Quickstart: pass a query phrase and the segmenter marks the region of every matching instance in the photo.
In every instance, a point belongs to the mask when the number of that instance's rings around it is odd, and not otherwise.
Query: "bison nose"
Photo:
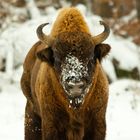
[[[68,90],[70,91],[70,94],[74,96],[74,97],[79,96],[81,95],[84,89],[84,82],[79,81],[81,82],[71,82],[71,81],[67,83]]]
[[[85,84],[81,81],[79,82],[69,82],[68,84],[69,88],[73,88],[82,89],[84,85]]]

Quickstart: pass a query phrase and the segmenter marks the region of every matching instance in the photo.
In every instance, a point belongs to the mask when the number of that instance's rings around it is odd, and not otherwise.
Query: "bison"
[[[42,30],[48,23],[40,25],[37,29],[37,33],[39,40],[31,49],[27,55],[22,69],[24,69],[21,80],[21,87],[23,92],[27,99],[25,114],[25,140],[105,140],[106,124],[105,117],[108,99],[108,80],[102,68],[101,63],[102,59],[110,52],[110,45],[101,43],[108,37],[110,30],[105,22],[101,21],[100,24],[104,26],[104,31],[98,35],[92,36],[84,19],[80,12],[76,8],[70,7],[72,8],[65,8],[61,10],[54,24],[50,34],[46,35]]]

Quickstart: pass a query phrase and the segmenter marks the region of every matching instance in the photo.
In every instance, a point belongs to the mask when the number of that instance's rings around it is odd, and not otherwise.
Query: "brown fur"
[[[59,34],[63,32],[77,32],[82,31],[80,32],[90,33],[89,29],[85,21],[84,20],[83,16],[81,15],[80,11],[75,8],[63,8],[60,12],[54,24],[51,32],[51,36],[55,37]]]
[[[31,49],[26,57],[24,64],[24,70],[21,81],[21,87],[23,92],[27,99],[25,114],[25,140],[104,140],[105,138],[106,125],[105,120],[105,115],[108,97],[108,82],[106,77],[98,60],[97,59],[96,66],[94,76],[92,80],[92,85],[88,93],[85,98],[83,105],[77,109],[70,108],[67,100],[66,99],[64,91],[58,79],[57,74],[53,67],[46,63],[42,62],[38,59],[36,57],[37,52],[42,49],[48,47],[39,42],[38,42]],[[81,31],[89,33],[87,26],[84,21],[80,13],[72,7],[72,13],[73,17],[78,24],[71,23],[70,28],[64,28],[64,30],[60,30],[63,26],[67,27],[65,23],[68,21],[69,16],[65,16],[70,13],[71,13],[69,8],[67,13],[67,10],[63,10],[61,13],[62,17],[58,16],[51,33],[52,36],[57,36],[61,32],[69,31],[74,25],[74,31],[81,29]],[[66,17],[66,22],[60,22],[61,20],[63,21]]]

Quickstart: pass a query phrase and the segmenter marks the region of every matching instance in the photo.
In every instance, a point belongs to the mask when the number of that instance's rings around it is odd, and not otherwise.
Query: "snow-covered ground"
[[[139,134],[140,126],[140,82],[131,80],[123,79],[124,80],[119,80],[110,85],[110,92],[108,108],[107,113],[107,136],[106,140],[139,140],[140,138],[140,132]]]
[[[44,32],[49,33],[55,18],[59,12],[52,7],[48,7],[50,8],[46,9],[47,16],[39,15],[37,11],[32,13],[37,13],[36,16],[34,14],[32,20],[30,20],[21,25],[11,24],[0,36],[0,58],[6,58],[6,72],[0,72],[0,109],[1,107],[0,116],[0,140],[24,140],[24,112],[26,100],[21,91],[19,84],[20,77],[22,72],[21,64],[22,64],[26,54],[30,48],[37,40],[36,32],[35,31],[38,25],[44,22],[48,22],[51,24],[45,28]],[[140,132],[139,134],[140,126],[140,81],[136,81],[127,79],[118,80],[115,73],[114,68],[111,61],[114,58],[120,62],[119,67],[128,70],[130,70],[136,67],[140,70],[140,49],[136,45],[131,42],[131,39],[125,40],[112,34],[112,31],[110,37],[105,42],[110,44],[112,48],[110,55],[103,61],[103,66],[106,72],[110,77],[113,82],[110,86],[110,90],[108,107],[107,112],[107,135],[106,140],[140,140]],[[104,29],[98,22],[102,19],[98,16],[90,14],[83,5],[78,5],[78,7],[85,16],[88,24],[93,35],[99,34]],[[36,8],[32,10],[37,10]]]
[[[6,85],[1,88],[2,92],[0,92],[0,109],[1,107],[0,116],[0,139],[3,140],[23,140],[24,138],[24,114],[25,102],[26,102],[25,98],[21,92],[20,87],[14,84],[12,85]]]

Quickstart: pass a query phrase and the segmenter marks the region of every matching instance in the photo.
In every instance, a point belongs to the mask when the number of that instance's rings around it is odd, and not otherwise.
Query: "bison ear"
[[[38,52],[37,53],[37,57],[42,61],[49,63],[51,65],[55,64],[54,63],[53,51],[52,51],[51,47],[47,48],[46,48]]]
[[[94,52],[95,54],[95,58],[99,60],[99,61],[103,60],[101,59],[106,56],[109,52],[111,48],[110,45],[106,44],[102,44],[104,43],[96,45]]]

